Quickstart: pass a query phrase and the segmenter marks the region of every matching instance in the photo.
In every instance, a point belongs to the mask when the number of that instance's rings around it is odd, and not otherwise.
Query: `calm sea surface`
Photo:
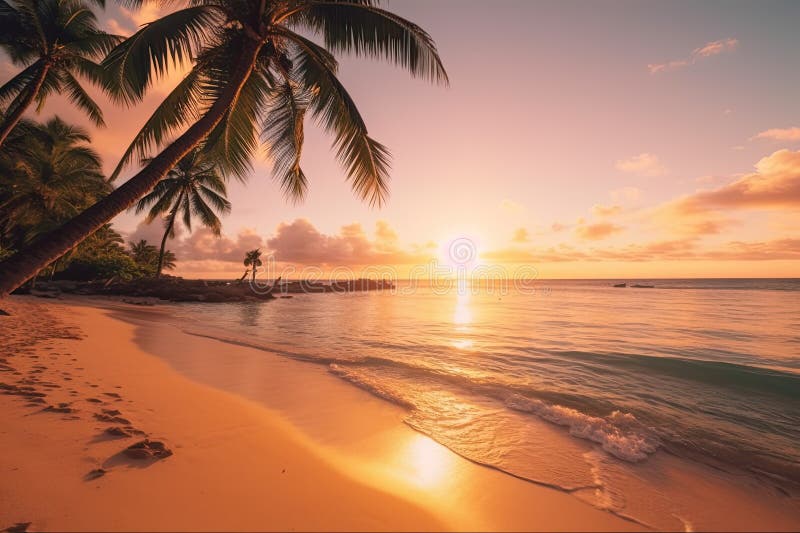
[[[399,283],[396,292],[302,295],[264,303],[185,305],[175,308],[182,323],[203,324],[203,334],[257,346],[283,355],[328,365],[331,373],[408,409],[407,423],[468,458],[523,478],[577,493],[608,509],[632,508],[631,486],[618,480],[663,454],[750,477],[791,492],[800,482],[800,280],[668,280],[636,281],[656,288],[612,288],[613,280],[579,281],[538,281],[524,291],[459,285],[448,291]]]

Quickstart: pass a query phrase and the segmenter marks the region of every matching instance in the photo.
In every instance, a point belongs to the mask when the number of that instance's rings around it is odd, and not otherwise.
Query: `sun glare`
[[[411,478],[414,483],[423,487],[431,487],[443,483],[447,478],[447,474],[452,469],[453,456],[446,448],[425,435],[417,434],[410,442],[408,448],[408,464],[411,470]]]

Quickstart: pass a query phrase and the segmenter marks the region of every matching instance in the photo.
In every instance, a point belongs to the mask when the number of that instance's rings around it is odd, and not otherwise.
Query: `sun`
[[[447,270],[452,271],[454,275],[458,272],[473,270],[479,263],[479,242],[477,238],[468,234],[460,234],[441,240],[438,253],[438,260],[441,266]]]

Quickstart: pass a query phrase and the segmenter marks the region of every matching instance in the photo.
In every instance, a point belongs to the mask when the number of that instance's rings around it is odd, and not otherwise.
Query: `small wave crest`
[[[637,420],[633,414],[614,411],[607,417],[590,416],[575,409],[530,398],[517,394],[508,395],[500,393],[495,397],[506,397],[503,401],[506,407],[516,411],[535,415],[548,422],[568,428],[572,436],[600,444],[603,450],[619,459],[630,462],[639,462],[656,452],[660,445],[659,439]],[[395,389],[361,372],[347,368],[342,365],[333,363],[328,366],[331,373],[381,398],[413,411],[419,409],[412,398],[408,398]]]
[[[514,410],[534,414],[543,419],[555,424],[568,427],[571,435],[598,443],[607,452],[620,459],[631,462],[642,461],[657,450],[660,444],[658,438],[650,433],[632,414],[615,411],[603,418],[587,415],[575,409],[558,405],[552,405],[516,394],[506,398],[505,405]]]
[[[329,366],[329,372],[383,399],[405,408],[410,409],[414,409],[415,405],[390,389],[381,385],[376,381],[358,373],[345,368],[340,365],[332,362]]]

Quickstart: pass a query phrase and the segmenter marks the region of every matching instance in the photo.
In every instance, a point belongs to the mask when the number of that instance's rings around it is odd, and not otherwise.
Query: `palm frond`
[[[353,189],[356,194],[371,205],[382,205],[388,195],[388,185],[391,156],[387,148],[369,136],[366,126],[354,101],[336,76],[336,65],[331,54],[315,43],[293,32],[285,32],[285,36],[298,46],[293,67],[312,94],[310,105],[313,115],[334,137],[334,146],[338,158],[344,166]]]
[[[110,88],[112,96],[119,101],[130,104],[140,101],[153,82],[165,76],[170,68],[189,60],[200,47],[204,39],[220,22],[218,11],[202,5],[177,10],[146,25],[111,51],[102,63],[112,74]]]
[[[268,109],[263,125],[262,138],[267,146],[269,155],[273,161],[273,176],[280,181],[282,190],[285,196],[294,201],[301,201],[305,196],[309,184],[300,164],[304,135],[304,120],[310,97],[309,93],[300,89],[287,78],[284,83],[273,90],[267,105]]]
[[[258,149],[258,122],[263,113],[266,97],[270,91],[270,82],[262,70],[256,70],[251,73],[234,102],[224,117],[209,135],[206,141],[206,150],[214,160],[218,161],[219,166],[224,173],[244,180],[252,168],[251,162]],[[225,87],[217,82],[228,78],[231,62],[227,64],[216,64],[212,67],[214,74],[208,76],[204,91],[215,99]],[[218,60],[236,51],[236,44],[232,43],[226,53],[220,55]]]
[[[170,93],[156,109],[135,137],[124,153],[116,167],[109,177],[109,181],[114,181],[125,167],[136,157],[143,159],[147,156],[149,151],[160,146],[166,137],[191,121],[196,118],[202,95],[202,87],[199,82],[201,78],[200,70],[195,66]]]
[[[313,0],[287,19],[288,23],[322,34],[326,48],[334,52],[341,52],[387,60],[408,70],[412,76],[422,78],[436,83],[449,84],[448,77],[432,37],[419,26],[391,12],[367,3],[347,2],[327,0]]]
[[[36,61],[6,82],[0,89],[0,104],[1,104],[22,93],[27,89],[30,90],[31,85],[43,66],[43,61]]]
[[[86,92],[75,77],[67,71],[62,73],[62,77],[65,87],[68,91],[67,95],[74,104],[79,108],[83,110],[96,126],[105,126],[102,112],[100,108],[97,104]]]

